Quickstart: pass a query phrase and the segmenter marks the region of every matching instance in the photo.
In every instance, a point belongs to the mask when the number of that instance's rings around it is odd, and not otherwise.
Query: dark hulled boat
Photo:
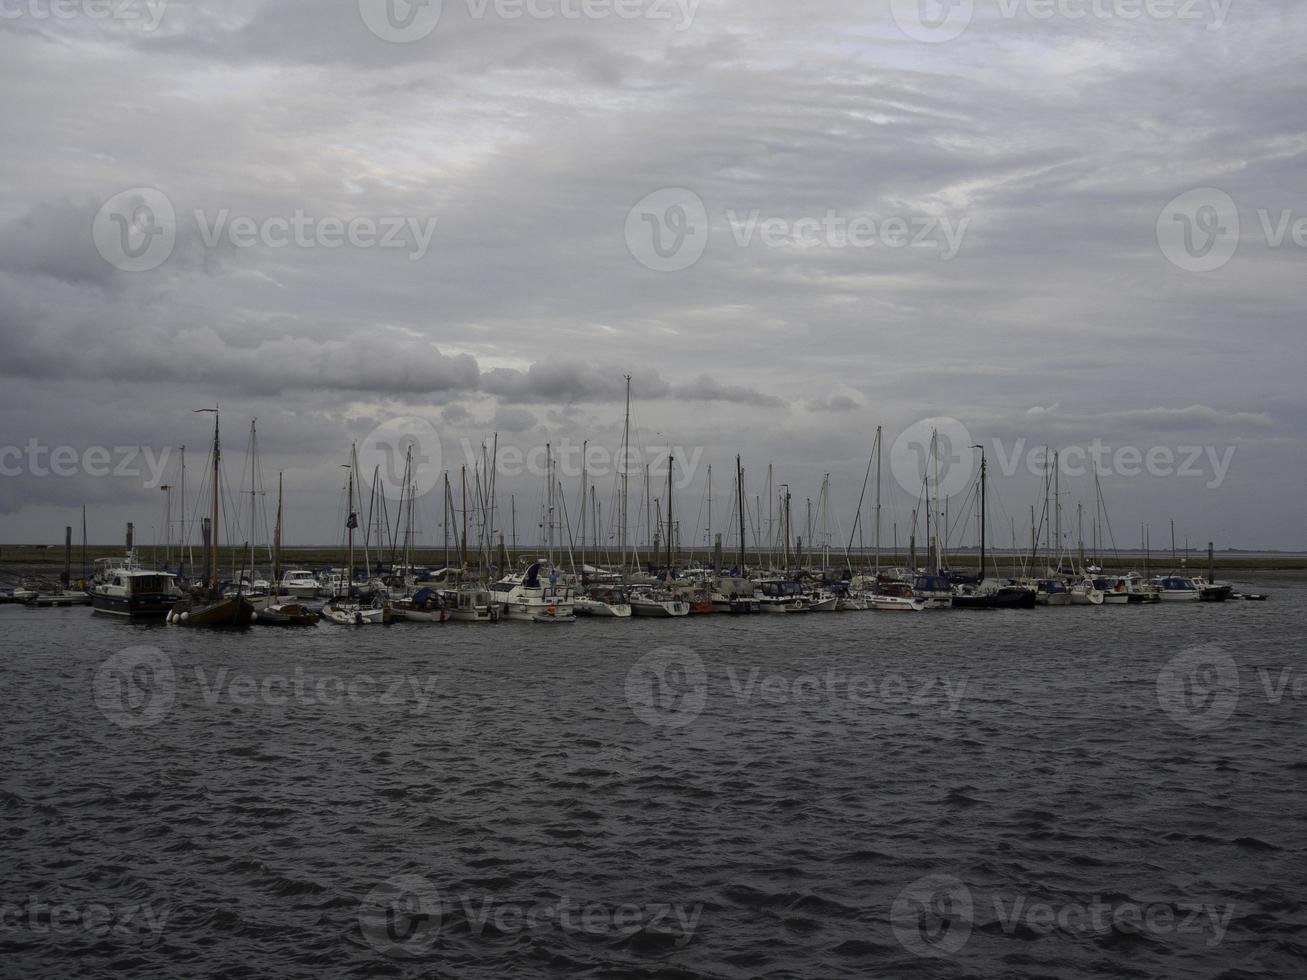
[[[218,573],[218,543],[220,486],[219,479],[221,454],[220,447],[219,412],[216,408],[196,410],[215,413],[212,474],[212,493],[209,558],[206,585],[176,603],[167,616],[167,622],[176,625],[203,628],[245,628],[254,621],[255,608],[243,594],[224,596]]]

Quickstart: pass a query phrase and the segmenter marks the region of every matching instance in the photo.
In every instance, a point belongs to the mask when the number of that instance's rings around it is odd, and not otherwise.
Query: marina
[[[483,444],[482,464],[460,471],[461,499],[456,503],[449,472],[439,480],[443,554],[417,540],[418,507],[431,508],[431,495],[418,494],[419,466],[408,443],[396,500],[389,499],[380,472],[362,473],[357,446],[350,446],[343,489],[341,563],[311,568],[302,552],[288,557],[282,538],[286,501],[280,472],[272,521],[265,515],[256,419],[250,422],[246,456],[248,508],[239,547],[217,541],[224,494],[220,409],[212,408],[212,444],[203,490],[194,503],[206,516],[174,527],[169,493],[164,560],[144,561],[129,523],[122,555],[95,558],[93,575],[87,572],[86,515],[82,513],[82,581],[72,587],[73,527],[66,528],[63,571],[56,586],[19,579],[1,598],[38,607],[89,605],[93,612],[195,628],[241,629],[262,624],[301,627],[520,622],[551,625],[573,623],[577,617],[622,620],[732,615],[1031,610],[1265,601],[1267,594],[1217,580],[1215,545],[1192,567],[1189,549],[1180,557],[1174,520],[1169,525],[1170,553],[1153,554],[1148,525],[1140,526],[1142,553],[1118,547],[1097,476],[1089,541],[1085,539],[1083,503],[1076,503],[1076,539],[1069,539],[1056,449],[1052,451],[1041,500],[1030,506],[1029,548],[996,548],[990,539],[990,480],[982,446],[976,479],[954,499],[941,495],[939,434],[932,431],[910,526],[908,551],[882,555],[882,432],[876,429],[849,541],[841,548],[830,530],[830,476],[822,480],[815,513],[809,497],[802,531],[795,531],[791,488],[766,471],[766,511],[760,494],[750,495],[742,459],[736,456],[727,533],[713,531],[711,465],[708,469],[706,526],[694,538],[712,541],[711,548],[682,547],[683,527],[674,519],[676,457],[667,456],[664,494],[652,498],[646,467],[643,520],[630,517],[630,469],[619,469],[613,482],[615,523],[603,524],[596,486],[583,470],[572,512],[547,444],[537,549],[518,549],[516,495],[511,500],[513,552],[510,556],[497,495],[499,435]],[[629,377],[620,458],[628,458],[630,412]],[[187,508],[184,453],[178,477],[183,515]],[[950,510],[967,515],[958,528],[949,525]],[[192,537],[199,530],[200,562],[195,564]],[[975,518],[975,544],[961,543]],[[637,542],[631,528],[644,523],[645,541]],[[266,547],[257,543],[258,528],[266,528]]]

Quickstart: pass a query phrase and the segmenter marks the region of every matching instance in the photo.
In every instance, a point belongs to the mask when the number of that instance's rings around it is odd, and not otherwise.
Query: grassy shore
[[[0,572],[31,571],[58,574],[64,564],[64,548],[60,545],[20,545],[0,545]],[[1216,552],[1215,569],[1218,574],[1257,571],[1307,571],[1307,555],[1253,555],[1243,552]],[[340,546],[285,548],[283,555],[283,568],[302,566],[314,569],[345,564]],[[1114,569],[1143,568],[1143,555],[1135,552],[1121,552],[1119,559],[1104,555],[1104,565]],[[443,567],[446,553],[441,549],[420,549],[413,557],[418,566]],[[86,550],[88,563],[97,558],[122,555],[124,547],[120,544],[90,545]],[[1186,564],[1182,559],[1174,563],[1175,568],[1186,567],[1196,575],[1207,570],[1206,554],[1191,553]],[[978,559],[973,549],[953,553],[950,560],[953,567],[960,569],[974,568]],[[1148,565],[1153,572],[1171,572],[1173,565],[1169,554],[1152,553]],[[223,548],[220,554],[220,565],[224,570],[241,566],[242,555],[235,549]],[[907,554],[881,553],[881,567],[907,566]],[[543,549],[519,549],[510,555],[514,565],[541,556]],[[164,550],[145,547],[138,550],[142,561],[152,565],[163,560]],[[1000,574],[1008,574],[1015,560],[1018,566],[1021,561],[1001,552],[986,564],[997,561]],[[81,545],[73,544],[71,565],[74,578],[81,576]],[[267,566],[267,551],[258,552],[258,564],[261,569]],[[734,553],[728,551],[722,558],[725,564],[733,563]],[[694,556],[703,562],[712,557],[701,550]],[[757,557],[751,552],[746,555],[752,567]],[[362,551],[356,551],[356,564],[362,565]],[[652,560],[647,549],[641,553],[642,560]],[[839,565],[838,556],[832,552],[831,565]],[[685,563],[689,557],[683,550],[678,559]],[[194,552],[196,562],[201,556],[197,547]],[[864,560],[855,556],[854,563],[858,566]],[[919,553],[918,564],[923,560],[925,554]],[[596,558],[588,556],[587,560],[594,564]]]

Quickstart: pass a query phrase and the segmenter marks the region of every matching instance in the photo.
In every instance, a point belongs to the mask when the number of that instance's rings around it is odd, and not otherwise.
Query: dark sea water
[[[1299,977],[1307,975],[1307,582],[1286,576],[1256,580],[1271,602],[906,615],[868,613],[481,627],[450,625],[219,634],[132,625],[74,610],[0,608],[3,872],[0,974],[9,977],[345,976],[562,977]]]

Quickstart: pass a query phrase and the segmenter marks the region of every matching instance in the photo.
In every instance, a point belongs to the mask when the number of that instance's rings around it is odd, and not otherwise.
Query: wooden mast
[[[739,512],[739,531],[740,535],[739,558],[739,574],[742,578],[746,576],[745,559],[746,537],[745,539],[746,522],[744,508],[743,474],[741,458],[737,453],[737,508]]]

